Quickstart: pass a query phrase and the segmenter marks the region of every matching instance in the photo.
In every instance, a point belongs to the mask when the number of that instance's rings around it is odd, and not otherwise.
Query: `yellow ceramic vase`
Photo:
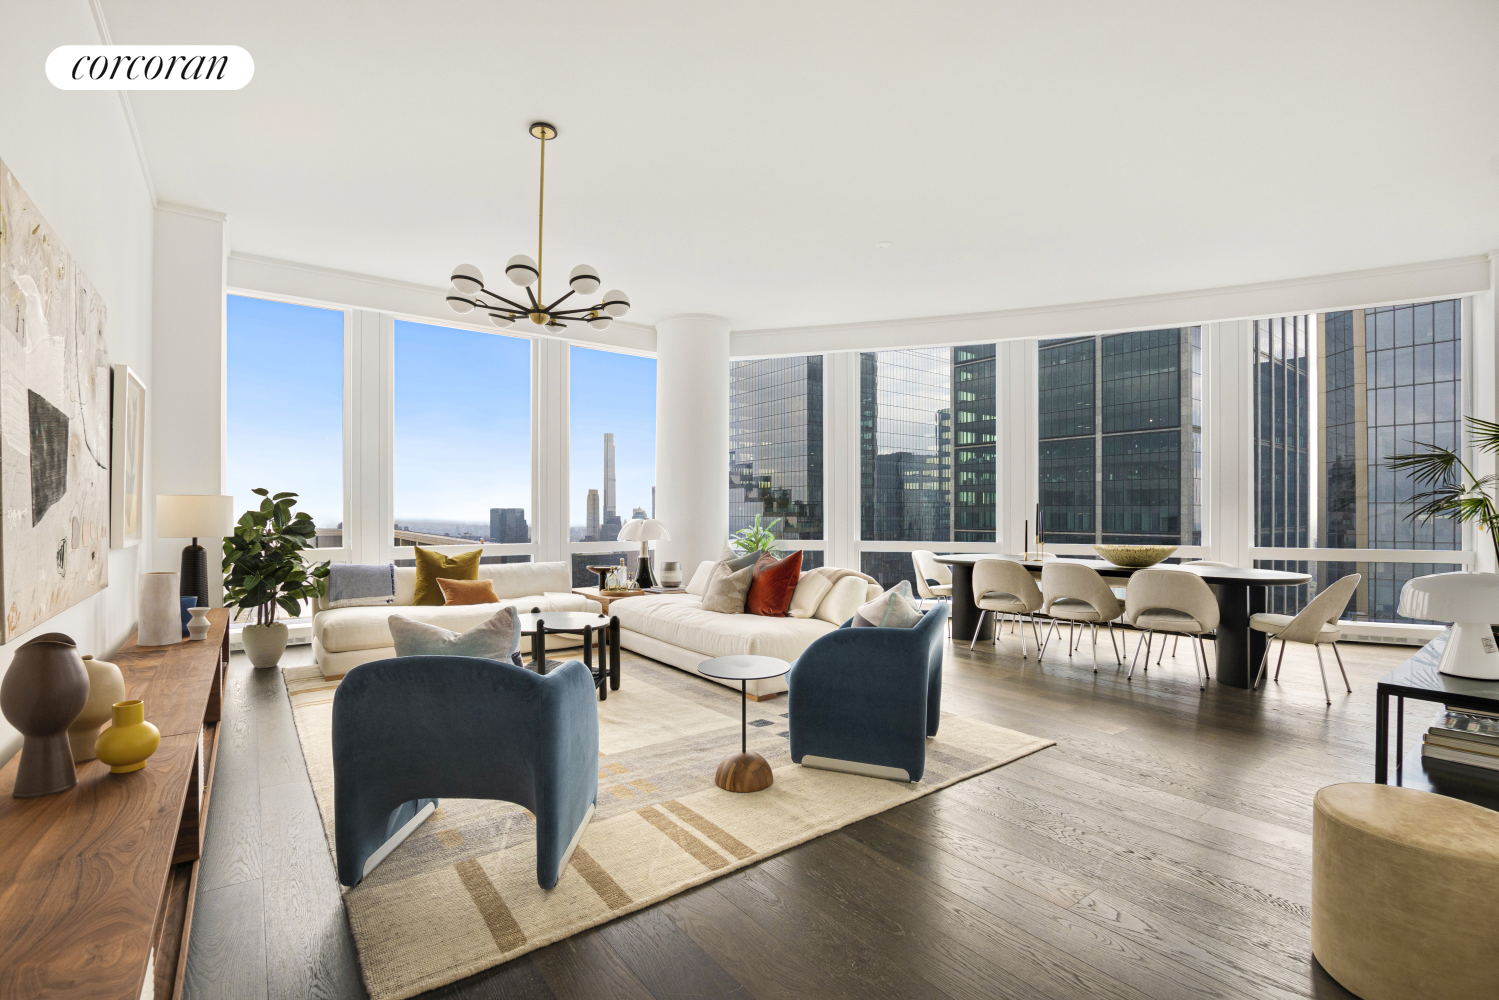
[[[147,759],[158,750],[161,738],[158,728],[144,720],[144,703],[138,699],[116,702],[112,708],[112,724],[101,733],[95,743],[95,752],[100,761],[110,766],[113,773],[127,773],[143,768]]]

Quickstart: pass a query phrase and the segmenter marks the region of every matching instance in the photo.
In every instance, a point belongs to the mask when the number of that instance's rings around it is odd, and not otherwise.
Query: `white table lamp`
[[[661,521],[654,519],[633,518],[624,522],[617,537],[621,541],[639,541],[641,545],[640,557],[636,576],[638,585],[643,589],[655,585],[649,569],[649,542],[653,540],[670,540],[671,536]]]
[[[234,496],[220,495],[158,495],[156,499],[156,533],[158,538],[192,538],[192,543],[182,549],[180,594],[184,597],[197,595],[200,607],[210,606],[206,551],[198,542],[199,537],[220,540],[234,530]]]
[[[1492,633],[1491,624],[1499,619],[1499,574],[1452,572],[1412,578],[1403,588],[1398,610],[1401,615],[1410,618],[1454,623],[1439,663],[1439,671],[1452,676],[1488,680],[1499,680],[1499,644]]]

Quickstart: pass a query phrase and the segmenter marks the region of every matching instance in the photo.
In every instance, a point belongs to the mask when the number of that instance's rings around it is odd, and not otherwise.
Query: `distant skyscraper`
[[[490,538],[493,543],[503,544],[529,543],[529,530],[523,508],[491,508],[490,513]]]
[[[622,520],[617,514],[608,516],[604,519],[600,526],[601,535],[599,540],[604,541],[612,541],[617,540],[620,531],[622,527]]]
[[[603,516],[606,520],[616,515],[616,486],[614,433],[604,433],[604,487],[602,499],[602,508]]]
[[[648,516],[644,508],[636,506],[633,510],[632,519],[647,519]]]
[[[1201,328],[1189,327],[1041,341],[1039,355],[1040,497],[1047,541],[1073,543],[1145,543],[1200,544]]]
[[[599,540],[600,521],[599,496],[599,491],[595,489],[589,489],[587,495],[587,507],[586,540],[595,541]]]
[[[766,521],[781,519],[773,531],[779,539],[823,539],[823,356],[809,356],[732,362],[731,367],[730,412],[730,532],[752,526],[758,514]]]

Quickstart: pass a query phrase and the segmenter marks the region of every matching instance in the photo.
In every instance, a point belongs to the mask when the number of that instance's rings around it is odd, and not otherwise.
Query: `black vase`
[[[638,589],[646,589],[655,586],[655,584],[650,571],[649,558],[639,558],[636,579]]]

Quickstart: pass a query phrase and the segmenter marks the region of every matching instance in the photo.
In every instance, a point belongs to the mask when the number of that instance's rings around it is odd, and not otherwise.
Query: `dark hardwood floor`
[[[1279,684],[1257,694],[1212,684],[1199,693],[1188,649],[1128,683],[1103,645],[1096,676],[1087,648],[1070,658],[1057,644],[1043,663],[1021,659],[1019,641],[1007,635],[997,649],[950,646],[944,672],[944,708],[1056,741],[1057,746],[816,840],[659,904],[426,995],[447,998],[842,998],[1235,998],[1350,997],[1312,961],[1308,942],[1312,796],[1323,784],[1372,780],[1374,681],[1412,652],[1411,647],[1341,646],[1355,692],[1325,704],[1313,654],[1303,647],[1289,650]],[[239,653],[232,661],[221,752],[185,982],[191,998],[351,998],[365,995],[279,671],[254,671]],[[1415,752],[1436,706],[1407,705],[1407,753]],[[1418,755],[1405,783],[1422,783]]]

